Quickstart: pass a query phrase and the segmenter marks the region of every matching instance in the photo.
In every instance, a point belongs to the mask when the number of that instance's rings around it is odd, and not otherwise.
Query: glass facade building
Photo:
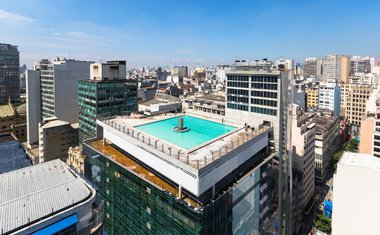
[[[79,137],[80,143],[87,139],[92,138],[96,136],[96,119],[99,118],[117,115],[126,115],[137,110],[137,82],[134,81],[122,80],[102,81],[94,80],[80,80],[78,84],[79,123],[80,127]]]
[[[83,150],[87,157],[85,164],[85,177],[92,182],[97,189],[99,198],[105,202],[105,230],[110,234],[262,234],[264,229],[275,209],[274,202],[277,192],[273,178],[275,173],[270,161],[263,164],[257,163],[247,171],[214,199],[202,203],[194,199],[180,200],[171,191],[171,182],[163,176],[138,162],[129,154],[114,145],[109,145],[106,150],[99,147],[95,142],[83,143]],[[134,171],[114,160],[109,158],[107,154],[121,154],[125,160],[124,164],[131,164]],[[258,159],[263,159],[267,154],[267,149],[264,149],[257,154]],[[160,179],[155,179],[156,184],[144,175],[151,174],[155,175]],[[161,181],[167,182],[165,188],[159,187]]]

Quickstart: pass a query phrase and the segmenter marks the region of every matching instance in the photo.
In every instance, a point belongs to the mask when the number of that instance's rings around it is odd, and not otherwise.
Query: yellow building
[[[348,56],[342,56],[341,59],[341,82],[339,83],[343,83],[348,84],[349,82],[350,63],[350,57]]]
[[[15,107],[13,105],[9,99],[8,104],[2,105],[0,105],[0,134],[8,134],[13,133],[17,138],[22,140],[26,138],[26,132],[27,127],[26,122],[26,117],[25,113],[19,113]]]
[[[312,108],[318,108],[319,96],[319,91],[318,87],[311,87],[306,90],[307,96],[307,108],[308,110]]]
[[[341,114],[345,116],[352,125],[360,126],[362,118],[365,114],[366,103],[368,99],[372,92],[373,88],[371,85],[349,84],[340,84],[341,96]]]

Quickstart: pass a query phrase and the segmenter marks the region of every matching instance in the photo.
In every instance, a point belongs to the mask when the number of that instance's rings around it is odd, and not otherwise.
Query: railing
[[[203,159],[192,160],[189,156],[193,152],[187,152],[181,149],[177,148],[151,136],[145,136],[144,133],[139,131],[117,123],[109,119],[106,119],[102,121],[111,127],[116,129],[133,138],[159,151],[193,167],[199,169],[209,164],[219,158],[227,154],[233,150],[247,142],[256,136],[266,131],[271,127],[260,124],[259,129],[250,128],[246,128],[245,131],[240,129],[235,135],[231,137],[230,141],[226,141],[227,143],[221,146],[218,150],[214,151],[210,150],[204,157]],[[217,139],[206,144],[205,146],[209,145],[223,138],[223,137]]]

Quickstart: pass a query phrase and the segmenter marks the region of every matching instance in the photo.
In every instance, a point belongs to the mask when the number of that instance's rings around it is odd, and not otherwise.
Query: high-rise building
[[[60,59],[58,58],[51,62],[48,60],[42,60],[34,65],[34,70],[27,70],[27,125],[28,145],[30,146],[38,144],[38,138],[39,128],[38,123],[47,118],[56,117],[57,119],[71,123],[78,123],[78,81],[82,79],[88,79],[90,75],[90,66],[91,62],[85,61],[79,61],[68,59]]]
[[[321,82],[319,88],[318,100],[319,104],[318,105],[319,109],[325,109],[329,110],[334,111],[334,115],[340,116],[340,110],[341,94],[340,89],[337,83],[333,82]]]
[[[368,154],[375,156],[380,158],[380,95],[379,90],[375,89],[370,96],[366,104],[365,113],[361,122],[360,136],[359,153]]]
[[[274,204],[277,192],[273,178],[278,170],[273,168],[273,156],[268,147],[273,129],[266,125],[254,130],[243,125],[235,125],[228,122],[212,121],[189,115],[170,117],[164,115],[140,119],[117,117],[97,121],[99,131],[97,137],[84,142],[83,150],[87,157],[85,161],[85,176],[99,188],[100,199],[105,200],[105,230],[111,234],[257,234],[274,229],[272,217],[275,210]]]
[[[353,56],[350,62],[350,69],[351,75],[354,75],[358,73],[370,73],[373,67],[376,66],[377,62],[377,58],[368,56],[364,57],[358,56]]]
[[[126,80],[126,61],[108,61],[105,63],[96,63],[91,65],[90,80],[80,80],[78,87],[79,119],[79,123],[80,127],[79,136],[80,143],[87,139],[92,138],[96,136],[96,119],[117,115],[127,115],[137,110],[137,82],[133,80]]]
[[[256,127],[264,123],[270,123],[274,128],[275,141],[278,148],[278,142],[280,118],[281,81],[282,75],[281,71],[269,61],[246,61],[236,61],[235,62],[230,71],[226,72],[227,77],[226,92],[226,108],[225,113],[226,119],[230,119],[240,123],[245,123],[248,125]]]
[[[306,77],[310,77],[312,76],[317,77],[317,58],[315,57],[311,57],[309,58],[305,58],[304,64],[303,67],[303,76]]]
[[[186,66],[175,66],[173,69],[172,75],[175,76],[189,77],[188,76],[188,67]]]
[[[349,74],[350,68],[350,60],[348,56],[340,55],[329,55],[322,58],[322,74],[321,74],[324,81],[335,81],[340,83],[343,82],[348,83]]]
[[[316,125],[315,130],[315,182],[318,184],[322,183],[326,177],[327,173],[332,166],[332,160],[333,154],[337,152],[340,148],[340,118],[337,116],[331,116],[320,114],[314,116],[314,121]]]
[[[370,96],[373,90],[373,86],[369,85],[351,84],[340,84],[341,96],[341,114],[347,118],[351,125],[358,127],[360,126],[362,119],[365,114],[366,103]]]
[[[291,137],[291,156],[293,187],[293,196],[291,209],[293,222],[287,226],[293,226],[292,230],[294,234],[298,234],[301,227],[302,216],[305,211],[309,213],[312,205],[313,205],[314,195],[314,158],[315,136],[315,123],[313,123],[313,113],[305,113],[298,105],[292,104],[289,107],[289,117],[288,121],[292,123]]]
[[[19,63],[19,52],[17,46],[6,44],[0,43],[0,103],[7,103],[10,96],[12,102],[18,102],[20,99],[20,77],[19,68],[20,70]]]
[[[68,151],[70,147],[73,147],[79,144],[78,133],[78,124],[70,124],[69,122],[58,120],[55,118],[49,118],[51,119],[46,119],[42,122],[39,123],[39,163],[45,162],[56,159],[59,159],[65,162],[68,156]]]
[[[378,234],[379,230],[378,223],[380,203],[380,159],[370,155],[345,152],[337,165],[337,169],[334,174],[333,181],[333,192],[332,231],[332,235],[339,235],[343,234],[347,235],[366,234]]]
[[[59,160],[55,160],[40,164],[31,166],[1,174],[0,183],[1,187],[0,210],[1,214],[0,219],[0,230],[2,234],[100,234],[103,221],[103,204],[96,202],[96,190],[77,175],[63,162]]]

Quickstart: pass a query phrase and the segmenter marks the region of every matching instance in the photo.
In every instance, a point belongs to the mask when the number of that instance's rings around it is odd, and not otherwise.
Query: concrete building
[[[336,116],[328,115],[324,116],[320,114],[321,115],[315,115],[314,120],[316,125],[315,136],[315,180],[318,185],[323,182],[329,169],[332,167],[332,158],[333,154],[337,152],[340,148],[340,118]]]
[[[314,167],[315,129],[315,123],[313,123],[313,113],[305,113],[298,105],[292,104],[289,107],[289,117],[288,121],[292,122],[291,127],[292,127],[291,134],[291,151],[292,177],[294,182],[293,187],[294,196],[292,202],[292,219],[294,220],[290,226],[293,226],[293,234],[298,234],[300,231],[302,218],[302,214],[310,212],[314,199],[314,193],[315,189],[314,182]]]
[[[349,120],[350,124],[359,127],[361,123],[362,119],[365,114],[366,103],[373,90],[373,86],[369,85],[349,84],[340,84],[341,96],[341,114],[345,116]]]
[[[8,134],[12,133],[13,134],[19,139],[25,141],[27,133],[26,116],[24,112],[19,112],[13,105],[11,101],[11,99],[9,99],[8,104],[2,105],[0,105],[0,134]]]
[[[49,162],[24,168],[1,174],[0,183],[0,211],[2,212],[0,218],[0,231],[4,234],[95,234],[100,233],[99,229],[102,225],[103,219],[103,206],[97,206],[95,201],[96,193],[95,189],[69,169],[67,165],[59,160],[55,160]]]
[[[59,159],[65,162],[68,156],[68,149],[75,146],[79,144],[78,129],[78,124],[71,124],[68,122],[53,118],[47,119],[39,124],[40,125],[39,130],[39,163],[50,161],[55,159]]]
[[[366,108],[365,113],[361,122],[360,132],[360,136],[359,153],[367,154],[372,155],[376,157],[380,157],[380,94],[378,89],[374,89],[366,104]]]
[[[321,82],[319,88],[318,101],[319,99],[319,106],[318,104],[319,109],[325,109],[329,110],[334,111],[334,115],[335,115],[339,116],[340,114],[341,91],[337,83],[331,82]]]
[[[78,87],[79,119],[80,131],[79,136],[80,144],[86,139],[92,138],[96,136],[96,119],[116,115],[127,115],[137,110],[137,82],[133,80],[126,80],[126,61],[108,61],[105,63],[95,63],[91,65],[90,80],[80,80]]]
[[[168,95],[163,95],[159,96],[156,96],[155,99],[139,104],[138,108],[139,112],[144,112],[145,115],[150,116],[167,113],[180,113],[182,110],[182,103],[180,99],[176,97]]]
[[[105,229],[110,234],[150,233],[157,234],[257,234],[267,231],[265,226],[270,222],[275,209],[274,202],[277,192],[273,179],[277,170],[273,165],[274,154],[268,154],[268,146],[273,128],[266,126],[253,130],[242,125],[233,126],[214,120],[189,115],[172,117],[162,115],[141,119],[137,119],[117,117],[104,120],[97,120],[98,128],[97,138],[86,141],[83,145],[83,150],[87,157],[85,161],[85,176],[96,185],[101,185],[99,194],[110,205],[104,209],[106,214]],[[171,129],[178,127],[178,121],[188,132],[177,133]],[[191,138],[194,133],[197,138]]]
[[[0,103],[7,103],[10,96],[11,102],[18,102],[20,99],[20,89],[19,56],[19,52],[17,46],[6,44],[0,43]]]
[[[81,175],[85,174],[84,173],[84,165],[85,155],[82,154],[82,149],[80,146],[76,146],[74,147],[70,147],[68,151],[68,157],[66,162],[69,167],[74,170]]]
[[[38,143],[39,127],[38,123],[47,118],[56,117],[57,119],[71,123],[78,123],[78,81],[82,79],[88,79],[90,76],[90,66],[91,62],[85,61],[79,61],[68,59],[60,59],[58,58],[51,62],[48,60],[41,60],[34,65],[34,70],[27,70],[27,126],[28,144],[30,148]]]
[[[274,127],[274,135],[276,144],[278,148],[278,142],[280,119],[281,82],[287,79],[282,75],[288,75],[288,72],[281,73],[281,71],[269,61],[263,60],[265,61],[236,61],[229,72],[226,73],[227,77],[226,92],[226,108],[225,113],[226,119],[233,120],[238,123],[246,123],[251,126],[257,127],[263,123],[270,123],[270,125]]]
[[[350,71],[352,75],[356,75],[358,73],[370,73],[373,67],[376,66],[377,62],[377,58],[368,56],[363,57],[361,56],[353,56],[350,62]]]
[[[378,224],[380,202],[380,173],[380,159],[372,156],[371,155],[345,152],[339,162],[333,180],[334,189],[333,196],[332,234],[335,235],[378,234],[379,231]]]
[[[348,83],[349,79],[350,59],[348,56],[340,55],[328,55],[322,58],[322,74],[321,74],[324,81],[336,82],[340,83],[343,82]]]
[[[209,95],[191,96],[190,96],[183,98],[183,104],[182,106],[184,111],[192,113],[193,112],[197,113],[200,115],[220,115],[222,119],[223,118],[225,114],[225,96],[208,94]]]
[[[175,66],[173,69],[172,74],[171,72],[172,76],[175,76],[188,77],[189,75],[188,67],[186,66]]]
[[[317,75],[317,58],[315,57],[311,57],[309,58],[305,58],[303,66],[303,76],[307,78],[308,77],[314,76],[315,78]]]
[[[319,88],[318,86],[314,86],[306,89],[307,99],[307,110],[316,109],[319,107]]]

